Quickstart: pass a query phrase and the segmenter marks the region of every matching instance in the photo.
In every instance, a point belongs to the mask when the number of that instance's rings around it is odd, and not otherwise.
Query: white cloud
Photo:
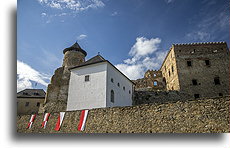
[[[41,13],[42,18],[43,17],[47,16],[47,14],[43,12],[44,13]]]
[[[167,51],[163,51],[159,49],[159,44],[161,43],[161,39],[157,38],[154,38],[148,39],[144,37],[138,37],[137,39],[136,37],[136,42],[132,47],[129,53],[130,58],[123,61],[124,63],[119,64],[115,65],[116,67],[128,77],[133,80],[140,78],[142,78],[145,72],[149,69],[159,69],[167,53]]]
[[[77,39],[77,40],[81,40],[86,38],[88,36],[84,34],[82,34],[78,36]]]
[[[190,39],[197,41],[208,41],[210,38],[210,34],[206,32],[198,31],[194,32],[192,32],[187,34],[186,36]]]
[[[116,11],[112,13],[111,16],[115,16],[118,15],[118,12]]]
[[[50,76],[41,73],[37,71],[27,64],[22,62],[22,61],[17,60],[17,92],[18,92],[24,89],[28,88],[32,88],[32,81],[33,81],[42,85],[47,86],[50,78]]]
[[[66,9],[73,10],[77,12],[86,10],[92,8],[98,8],[103,7],[106,5],[100,0],[38,0],[39,3],[46,6],[53,8],[60,9]]]
[[[164,1],[168,4],[174,2],[174,0],[166,0]]]

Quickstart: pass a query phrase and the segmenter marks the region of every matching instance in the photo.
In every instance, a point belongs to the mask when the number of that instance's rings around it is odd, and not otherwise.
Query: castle
[[[168,91],[175,90],[186,94],[196,99],[198,98],[220,96],[225,96],[229,95],[229,50],[225,42],[212,42],[210,43],[203,43],[181,44],[173,44],[168,53],[160,69],[158,70],[149,70],[145,73],[144,78],[132,81],[136,84],[135,87],[136,92],[140,89],[155,91]],[[45,100],[45,104],[40,110],[40,112],[52,112],[67,111],[67,104],[69,88],[70,76],[70,69],[77,66],[81,65],[85,63],[85,57],[87,54],[76,42],[74,45],[68,48],[64,49],[64,58],[62,67],[57,69],[52,77],[51,82],[48,86]]]

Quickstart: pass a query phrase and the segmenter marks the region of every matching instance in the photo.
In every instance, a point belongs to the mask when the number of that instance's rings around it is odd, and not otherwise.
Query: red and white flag
[[[78,125],[78,131],[83,131],[85,127],[87,117],[88,113],[89,110],[82,110],[80,118],[80,121]]]
[[[56,124],[55,130],[58,131],[59,131],[64,118],[65,112],[60,112],[59,117],[58,115],[58,120]]]
[[[36,116],[36,114],[32,114],[34,115],[31,115],[31,117],[27,127],[28,128],[30,129],[31,128]]]
[[[45,113],[45,115],[42,123],[42,127],[40,127],[45,129],[50,115],[50,113]]]

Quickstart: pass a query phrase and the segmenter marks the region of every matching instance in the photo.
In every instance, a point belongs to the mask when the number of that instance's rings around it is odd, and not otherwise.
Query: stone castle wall
[[[41,124],[43,120],[43,114],[38,114],[31,129],[26,129],[28,123],[31,115],[17,116],[17,132],[22,133],[229,133],[229,97],[220,98],[205,99],[190,101],[180,101],[168,103],[160,104],[162,103],[146,104],[137,106],[125,107],[103,108],[90,110],[88,116],[86,123],[85,131],[81,132],[77,131],[77,127],[79,122],[80,111],[66,112],[66,114],[61,128],[58,132],[54,130],[58,117],[58,113],[52,113],[48,122],[46,129],[41,129]]]
[[[199,94],[199,97],[211,97],[225,95],[229,95],[229,50],[226,43],[220,42],[222,43],[216,43],[192,44],[181,45],[181,44],[177,45],[173,45],[175,54],[176,55],[177,71],[179,78],[180,87],[180,91],[187,93],[192,95]],[[214,79],[218,78],[221,84],[215,84]],[[191,67],[186,63],[189,61],[191,62]],[[194,79],[198,84],[192,84]]]
[[[141,89],[138,89],[134,92],[133,97],[133,105],[147,104],[152,103],[161,103],[174,102],[179,101],[196,100],[193,97],[185,93],[183,93],[179,91],[154,91],[150,89],[152,88],[145,88]]]

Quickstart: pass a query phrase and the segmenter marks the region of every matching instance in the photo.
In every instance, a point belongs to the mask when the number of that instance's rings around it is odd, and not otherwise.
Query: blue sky
[[[99,52],[102,56],[113,64],[131,79],[141,78],[147,69],[159,69],[164,58],[171,45],[175,43],[208,42],[226,41],[229,45],[229,2],[225,0],[18,0],[17,9],[17,83],[18,91],[27,88],[43,88],[45,91],[50,78],[53,74],[55,69],[61,66],[63,57],[63,49],[72,45],[77,40],[80,45],[88,54],[86,59],[93,57]]]

